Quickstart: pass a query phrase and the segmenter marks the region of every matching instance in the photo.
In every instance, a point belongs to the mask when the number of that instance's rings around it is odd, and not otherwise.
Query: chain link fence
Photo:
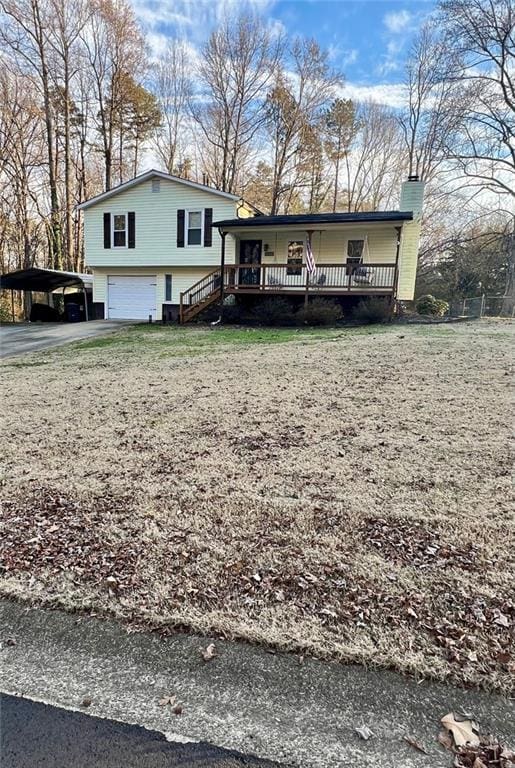
[[[449,315],[455,317],[469,317],[473,318],[490,317],[515,317],[515,308],[512,301],[504,296],[493,296],[481,295],[483,296],[471,297],[451,303],[449,309]]]

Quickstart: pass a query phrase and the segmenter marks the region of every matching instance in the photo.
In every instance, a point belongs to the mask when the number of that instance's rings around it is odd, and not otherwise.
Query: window
[[[357,264],[361,263],[363,254],[364,244],[364,240],[348,240],[347,245],[347,264]]]
[[[127,248],[127,214],[115,214],[113,217],[113,248]]]
[[[160,191],[160,180],[159,178],[156,178],[152,179],[152,192],[155,193],[159,193]]]
[[[288,266],[286,271],[287,275],[293,275],[300,276],[302,273],[302,268],[304,249],[304,241],[300,240],[288,241],[287,262]]]
[[[347,267],[346,274],[353,274],[356,265],[358,265],[362,263],[364,244],[364,240],[360,239],[361,240],[347,240],[347,256],[346,261]]]
[[[201,245],[202,241],[202,211],[187,211],[187,222],[186,226],[187,230],[187,245]]]
[[[170,274],[166,274],[165,277],[165,302],[172,302],[172,275]]]

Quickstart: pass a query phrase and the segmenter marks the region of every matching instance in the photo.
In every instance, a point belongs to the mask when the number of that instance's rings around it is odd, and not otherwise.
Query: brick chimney
[[[414,175],[408,177],[407,181],[402,183],[399,207],[400,211],[412,211],[415,220],[420,220],[422,216],[425,181],[420,180],[418,176]]]

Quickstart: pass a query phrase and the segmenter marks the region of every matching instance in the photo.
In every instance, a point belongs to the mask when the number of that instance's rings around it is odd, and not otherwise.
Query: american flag
[[[311,274],[315,273],[316,267],[311,244],[311,240],[312,239],[308,238],[306,244],[306,268],[308,273]]]

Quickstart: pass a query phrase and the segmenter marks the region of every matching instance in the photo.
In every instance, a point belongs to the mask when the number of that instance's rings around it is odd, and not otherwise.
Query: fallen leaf
[[[488,766],[478,757],[476,757],[472,766],[472,768],[488,768]]]
[[[445,748],[453,752],[453,740],[450,734],[447,730],[441,730],[438,735],[438,742]]]
[[[181,704],[176,704],[173,709],[173,713],[176,715],[181,715],[183,712],[183,708]]]
[[[453,712],[451,712],[441,719],[442,725],[452,734],[456,747],[464,746],[468,744],[473,745],[479,745],[480,742],[478,737],[474,730],[478,730],[476,724],[471,720],[467,720],[457,721]]]
[[[92,700],[90,697],[85,697],[82,701],[81,703],[81,707],[87,708],[88,707],[92,704]]]
[[[424,746],[422,745],[417,741],[413,738],[405,735],[403,738],[409,744],[415,749],[425,754],[429,754],[428,753]]]
[[[200,652],[204,661],[207,662],[213,659],[217,654],[216,648],[214,643],[210,643],[205,649],[200,649]]]
[[[362,727],[357,727],[356,726],[355,731],[362,739],[367,740],[373,736],[374,735],[370,728],[367,726],[360,726]]]
[[[159,700],[159,706],[173,705],[176,701],[176,696],[172,695],[174,696],[166,696]]]

